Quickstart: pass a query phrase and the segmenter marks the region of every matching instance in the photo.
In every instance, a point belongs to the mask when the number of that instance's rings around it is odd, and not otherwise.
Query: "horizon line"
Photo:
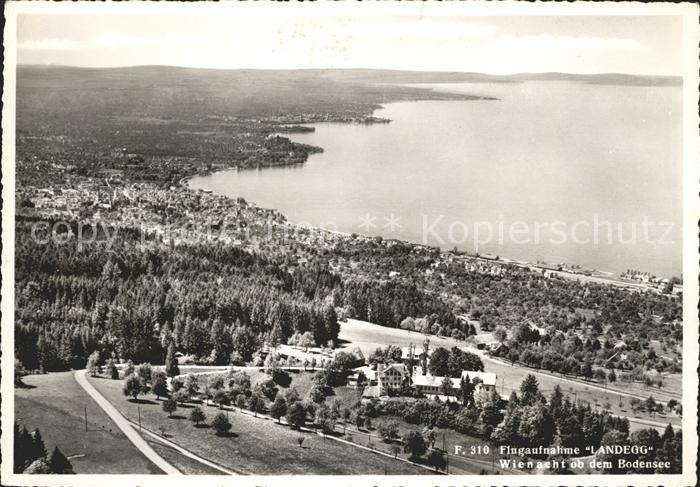
[[[400,73],[418,73],[480,75],[505,77],[510,76],[556,74],[564,75],[587,76],[621,75],[635,77],[676,78],[683,79],[683,74],[655,74],[620,72],[616,71],[589,73],[581,73],[565,71],[535,71],[504,73],[492,73],[476,71],[442,70],[430,70],[387,68],[353,67],[335,67],[275,68],[241,67],[231,68],[209,67],[200,67],[162,64],[141,64],[117,66],[83,66],[67,64],[49,63],[45,64],[29,63],[17,63],[16,67],[70,68],[77,69],[90,69],[99,70],[145,68],[169,68],[220,71],[382,71]]]

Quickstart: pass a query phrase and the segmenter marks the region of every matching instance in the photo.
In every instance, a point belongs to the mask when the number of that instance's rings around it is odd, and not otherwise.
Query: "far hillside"
[[[363,76],[357,76],[363,72],[316,70],[223,70],[154,66],[97,69],[67,67],[19,66],[17,72],[18,125],[20,125],[37,110],[50,113],[80,113],[84,116],[138,116],[162,119],[182,118],[200,120],[213,116],[251,117],[258,118],[280,115],[291,115],[328,113],[352,115],[368,115],[382,102],[417,99],[469,99],[475,97],[434,93],[426,89],[376,84],[397,80],[403,83],[424,82],[424,76],[407,74],[399,79],[394,72],[376,72]],[[453,80],[454,76],[446,75],[431,79],[443,81]]]
[[[157,66],[100,69],[36,66],[20,66],[17,70],[17,176],[19,185],[46,186],[59,181],[73,181],[81,177],[109,178],[117,185],[120,178],[136,182],[149,182],[164,187],[181,184],[183,177],[229,168],[255,168],[304,163],[309,154],[323,149],[299,144],[275,134],[314,129],[297,124],[325,121],[352,123],[387,123],[371,115],[382,103],[411,100],[467,100],[481,98],[469,95],[435,93],[430,89],[380,84],[378,75],[365,82],[350,76],[330,75],[324,71],[215,70]]]

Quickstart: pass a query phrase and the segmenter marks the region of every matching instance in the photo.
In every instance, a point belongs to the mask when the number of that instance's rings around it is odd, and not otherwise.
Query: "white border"
[[[5,4],[4,50],[5,54],[2,123],[2,318],[2,452],[5,460],[11,457],[14,404],[13,372],[14,342],[13,304],[14,300],[14,238],[15,150],[14,129],[15,111],[16,15],[25,13],[60,14],[165,15],[213,15],[230,14],[256,16],[388,16],[567,15],[670,15],[683,17],[683,59],[684,63],[683,116],[683,172],[683,272],[684,276],[683,411],[683,475],[584,475],[562,476],[553,475],[449,476],[259,476],[229,477],[142,475],[85,475],[65,476],[12,474],[12,464],[3,461],[0,471],[4,485],[42,485],[109,486],[150,485],[187,486],[200,482],[212,485],[236,485],[287,486],[291,484],[326,486],[330,480],[335,486],[374,485],[514,485],[531,486],[566,485],[650,485],[683,486],[697,484],[696,461],[698,449],[697,425],[698,357],[698,222],[700,218],[700,206],[697,199],[700,177],[700,142],[698,138],[698,45],[700,34],[697,21],[699,10],[696,4],[588,2],[574,3],[537,3],[505,1],[501,2],[439,3],[427,2],[405,3],[251,3],[189,4],[169,3],[29,3],[9,2]]]

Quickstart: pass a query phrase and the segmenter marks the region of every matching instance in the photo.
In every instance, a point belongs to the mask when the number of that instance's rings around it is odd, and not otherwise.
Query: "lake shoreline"
[[[678,181],[675,148],[655,141],[675,140],[675,131],[655,137],[660,123],[677,123],[676,112],[668,112],[678,101],[675,88],[616,87],[550,82],[484,86],[482,94],[498,93],[501,103],[479,101],[444,103],[433,100],[389,102],[373,116],[392,119],[391,124],[362,127],[348,124],[314,123],[315,131],[291,135],[291,141],[323,148],[324,152],[301,163],[265,173],[216,171],[217,177],[194,178],[190,187],[211,189],[220,194],[235,194],[265,207],[278,209],[291,220],[343,231],[383,237],[465,251],[505,255],[522,261],[577,264],[587,268],[622,273],[628,268],[641,269],[665,278],[677,274],[682,255],[678,246],[655,245],[661,227],[652,228],[652,239],[631,246],[616,234],[597,245],[582,246],[573,240],[574,223],[583,220],[588,224],[575,230],[589,242],[596,215],[616,225],[641,225],[642,217],[674,224],[669,241],[679,243],[679,205],[672,193]],[[649,97],[649,102],[632,107],[620,121],[632,116],[648,117],[634,133],[617,122],[599,127],[593,122],[609,116],[608,99],[622,110],[638,97]],[[523,220],[531,229],[525,244],[510,237],[498,242],[481,229],[477,246],[475,225],[488,225],[496,232],[502,223],[507,228]],[[619,185],[622,174],[645,176],[656,153],[668,160],[670,172],[652,186],[647,177],[638,184]],[[564,245],[557,245],[558,233],[546,227],[539,240],[531,231],[535,224],[565,221],[567,237]],[[403,216],[399,230],[384,229],[381,222],[392,214]],[[582,113],[573,119],[568,105],[574,96]],[[375,217],[372,227],[357,225],[365,214]],[[475,93],[474,85],[457,87],[465,93]],[[435,233],[425,231],[424,219]],[[456,238],[449,231],[457,227]]]
[[[574,280],[582,282],[593,282],[598,284],[614,286],[632,290],[658,292],[658,290],[640,283],[627,281],[612,275],[605,271],[594,270],[593,275],[571,272],[560,269],[549,269],[538,264],[534,264],[530,262],[499,255],[494,258],[487,254],[471,253],[464,251],[456,252],[452,250],[446,250],[438,247],[396,238],[388,238],[376,235],[327,229],[319,226],[311,226],[290,222],[282,211],[276,208],[263,207],[252,201],[246,200],[246,204],[263,210],[277,212],[285,219],[284,225],[297,229],[318,233],[318,238],[325,239],[324,234],[328,234],[346,239],[360,239],[366,242],[380,240],[384,242],[405,245],[412,249],[429,250],[437,250],[441,255],[448,255],[468,261],[478,261],[495,265],[511,265],[535,272],[540,272],[551,277],[555,276],[569,280]],[[217,193],[210,190],[185,186],[184,191],[212,193],[235,201],[236,197],[221,193]],[[228,169],[219,172],[239,172],[243,170]],[[263,170],[268,168],[259,168]]]

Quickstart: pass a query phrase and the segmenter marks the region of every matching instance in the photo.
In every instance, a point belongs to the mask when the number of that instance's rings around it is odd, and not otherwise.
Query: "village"
[[[19,187],[17,196],[20,209],[47,217],[71,220],[83,219],[126,227],[138,227],[145,232],[159,235],[166,240],[172,239],[174,244],[201,241],[202,237],[228,244],[248,246],[257,249],[268,244],[288,245],[293,242],[321,247],[332,252],[340,242],[351,240],[359,242],[379,242],[388,249],[405,243],[397,241],[290,224],[279,211],[259,207],[242,199],[234,200],[213,194],[209,189],[190,190],[186,188],[187,177],[166,189],[156,187],[148,183],[125,183],[118,177],[110,176],[105,178],[74,178],[74,182],[67,187]],[[647,272],[628,270],[616,277],[606,273],[584,268],[575,264],[551,264],[542,261],[528,262],[491,254],[441,250],[427,245],[411,244],[411,252],[417,257],[423,256],[432,260],[424,272],[426,278],[438,277],[445,280],[444,268],[453,264],[462,265],[465,271],[496,277],[505,277],[509,269],[521,269],[550,278],[561,278],[578,280],[584,283],[609,284],[634,292],[649,292],[669,295],[678,299],[682,294],[682,280],[676,277],[660,278]],[[330,264],[334,270],[355,270],[351,263],[336,256]],[[377,277],[396,279],[403,277],[399,268],[376,273]],[[287,139],[271,135],[267,140],[281,140],[286,143]],[[310,257],[301,255],[299,263],[304,264]],[[126,153],[130,160],[140,156]]]

